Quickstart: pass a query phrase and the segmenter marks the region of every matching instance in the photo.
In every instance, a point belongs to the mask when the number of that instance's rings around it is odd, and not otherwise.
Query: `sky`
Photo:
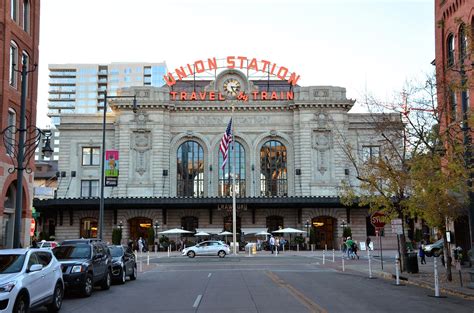
[[[237,1],[209,0],[43,0],[41,4],[38,111],[38,126],[43,127],[50,124],[47,117],[48,79],[48,64],[82,63],[141,62],[166,62],[170,70],[208,57],[224,58],[230,55],[269,60],[286,67],[300,75],[299,86],[329,85],[345,87],[349,98],[357,100],[355,110],[363,110],[360,106],[367,92],[382,100],[390,102],[402,89],[406,80],[421,79],[435,70],[430,63],[434,58],[434,9],[433,0],[241,0]]]

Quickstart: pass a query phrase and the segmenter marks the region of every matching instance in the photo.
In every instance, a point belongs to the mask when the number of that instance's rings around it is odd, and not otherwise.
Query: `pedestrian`
[[[426,264],[425,253],[423,248],[424,248],[423,240],[420,244],[419,249],[419,256],[421,260],[420,261],[421,264]]]
[[[348,258],[352,258],[353,257],[352,253],[353,255],[353,251],[352,249],[354,242],[351,238],[352,237],[347,237],[346,243],[347,249],[347,256]]]
[[[138,241],[137,242],[138,248],[140,253],[142,253],[143,252],[144,244],[142,237],[139,237]]]
[[[366,246],[368,251],[369,250],[370,252],[370,248],[371,238],[370,237],[367,237],[366,242]]]
[[[356,257],[357,257],[358,260],[359,258],[359,257],[357,253],[358,249],[358,246],[356,242],[353,242],[352,247],[353,256]]]
[[[277,251],[280,251],[280,239],[278,236],[275,240],[275,247]]]
[[[271,250],[271,254],[273,254],[273,251],[275,247],[275,238],[272,236],[274,235],[272,235],[269,240],[270,250]]]

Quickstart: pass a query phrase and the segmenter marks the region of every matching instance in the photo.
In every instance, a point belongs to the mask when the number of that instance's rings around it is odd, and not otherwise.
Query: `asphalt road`
[[[124,285],[113,286],[109,291],[96,290],[90,298],[66,297],[61,312],[176,312],[281,312],[288,313],[311,312],[428,312],[432,313],[437,312],[474,312],[474,302],[452,296],[445,298],[435,298],[427,296],[433,293],[426,289],[413,286],[395,286],[389,281],[382,279],[369,279],[357,273],[341,272],[319,264],[320,260],[306,257],[263,257],[259,258],[229,257],[222,259],[211,257],[205,257],[190,259],[183,257],[153,259],[148,271],[140,274],[136,281],[129,281]],[[43,309],[35,312],[45,312]]]

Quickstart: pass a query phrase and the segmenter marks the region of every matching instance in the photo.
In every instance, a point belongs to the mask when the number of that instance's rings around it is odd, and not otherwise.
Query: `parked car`
[[[82,240],[76,240],[72,241],[63,241],[60,246],[53,249],[53,253],[62,265],[63,276],[66,288],[66,291],[79,291],[82,295],[86,297],[90,296],[95,285],[100,285],[103,290],[109,289],[111,284],[111,278],[112,258],[109,250],[106,244],[100,241]]]
[[[444,242],[442,238],[434,243],[430,244],[424,246],[423,250],[424,250],[426,256],[430,257],[432,256],[439,257],[443,252],[443,248]]]
[[[5,250],[0,250],[0,312],[29,312],[30,309],[39,307],[45,305],[49,312],[56,312],[60,310],[62,304],[64,292],[64,286],[60,263],[56,259],[50,250],[30,249],[7,249]]]
[[[191,258],[193,258],[196,256],[206,255],[211,256],[218,256],[223,259],[230,251],[229,246],[221,241],[204,241],[200,243],[182,250],[182,255],[185,256],[185,255]]]
[[[109,245],[109,249],[111,253],[112,259],[112,277],[113,281],[123,284],[125,283],[127,277],[130,277],[130,280],[135,280],[137,277],[137,266],[135,256],[132,250],[128,246],[116,245]]]
[[[53,249],[60,244],[56,243],[58,242],[52,241],[48,241],[42,240],[37,244],[38,246],[38,248],[44,248]]]

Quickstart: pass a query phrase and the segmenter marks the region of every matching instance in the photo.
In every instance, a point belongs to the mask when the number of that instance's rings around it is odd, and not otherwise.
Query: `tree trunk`
[[[399,235],[400,245],[401,262],[400,264],[401,272],[406,271],[407,267],[408,259],[408,254],[406,246],[406,239],[404,234],[400,234],[402,235]]]
[[[452,281],[452,272],[451,267],[452,261],[451,254],[449,249],[449,245],[446,239],[446,237],[447,236],[443,235],[443,256],[441,256],[446,258],[446,275],[447,281]]]

